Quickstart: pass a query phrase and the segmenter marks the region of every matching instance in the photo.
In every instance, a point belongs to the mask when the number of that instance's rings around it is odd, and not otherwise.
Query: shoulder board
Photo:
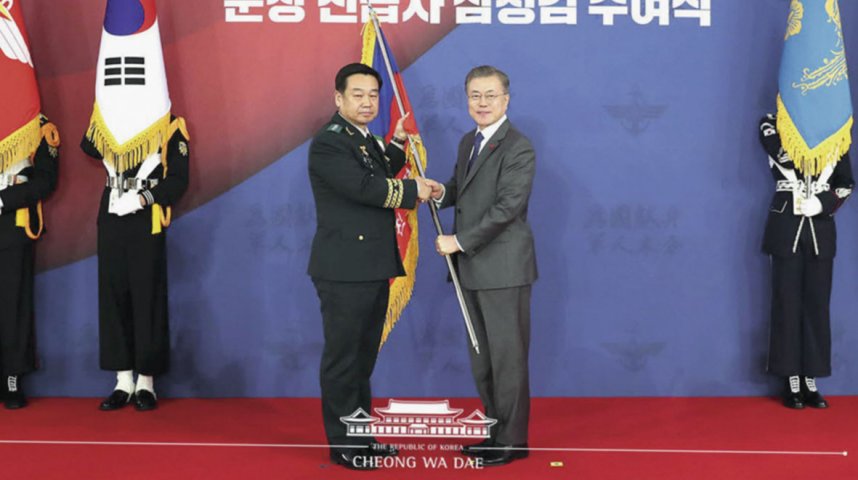
[[[337,133],[341,133],[343,131],[343,127],[341,125],[337,124],[331,124],[324,130]]]

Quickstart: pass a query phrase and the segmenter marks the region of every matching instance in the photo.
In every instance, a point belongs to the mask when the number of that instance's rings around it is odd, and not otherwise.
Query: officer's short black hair
[[[345,93],[348,77],[359,74],[370,75],[376,78],[380,89],[383,83],[381,75],[374,69],[362,63],[352,63],[341,68],[336,75],[335,80],[335,90],[341,93]]]

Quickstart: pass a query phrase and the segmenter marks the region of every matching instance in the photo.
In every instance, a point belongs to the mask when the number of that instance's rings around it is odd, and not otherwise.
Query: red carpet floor
[[[457,453],[442,450],[443,446],[433,439],[382,439],[386,442],[422,446],[423,450],[401,450],[402,464],[370,472],[354,472],[328,463],[327,449],[314,446],[324,443],[318,399],[283,399],[163,400],[157,411],[142,413],[129,408],[114,412],[99,412],[96,399],[33,399],[29,407],[19,411],[0,410],[0,479],[336,479],[355,478],[400,479],[455,479],[464,478],[520,479],[671,480],[801,479],[858,480],[858,397],[832,397],[829,410],[790,411],[768,398],[623,399],[534,399],[530,437],[531,457],[499,468],[465,469]],[[468,413],[479,405],[475,399],[451,399],[451,405]],[[447,444],[463,443],[456,440],[443,440]]]

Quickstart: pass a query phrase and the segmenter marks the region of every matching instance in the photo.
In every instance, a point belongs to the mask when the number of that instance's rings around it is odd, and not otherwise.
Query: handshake
[[[418,176],[413,179],[417,182],[418,190],[418,198],[421,203],[427,202],[430,198],[437,201],[443,198],[445,193],[445,187],[440,183],[434,180]],[[454,235],[439,235],[436,239],[435,246],[437,253],[442,256],[450,255],[462,251],[460,244]]]
[[[445,191],[443,185],[434,180],[418,176],[414,178],[418,188],[418,198],[421,203],[424,203],[430,199],[439,200],[443,197]]]

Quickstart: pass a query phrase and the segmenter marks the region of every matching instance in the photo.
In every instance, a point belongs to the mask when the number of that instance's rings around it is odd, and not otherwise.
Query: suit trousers
[[[167,289],[167,264],[165,234],[105,240],[100,233],[98,241],[99,319],[100,368],[111,371],[132,370],[144,375],[158,375],[167,372],[169,357],[168,296]]]
[[[818,259],[807,245],[803,245],[794,256],[772,256],[772,297],[768,368],[769,373],[780,376],[803,375],[815,377],[823,377],[831,375],[831,340],[829,307],[833,272],[833,259]]]
[[[495,419],[499,422],[492,427],[491,438],[501,445],[519,445],[527,442],[530,408],[529,374],[530,312],[531,285],[517,287],[485,290],[463,290],[465,298],[481,351],[478,356],[469,345],[473,377],[487,417]]]
[[[28,243],[21,246],[0,249],[0,370],[3,376],[26,374],[36,369],[34,315],[34,244]]]
[[[347,439],[346,426],[340,421],[340,417],[349,416],[359,408],[372,415],[370,379],[377,359],[389,299],[389,281],[353,282],[342,282],[312,279],[320,301],[324,336],[324,347],[321,360],[320,379],[323,421],[329,444],[333,446],[343,444],[369,444],[370,438]],[[332,452],[337,452],[336,447],[332,447]]]

